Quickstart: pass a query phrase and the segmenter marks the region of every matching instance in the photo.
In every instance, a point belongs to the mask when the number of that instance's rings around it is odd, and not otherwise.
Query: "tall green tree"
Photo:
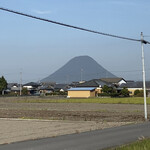
[[[3,75],[0,79],[0,92],[2,93],[7,87],[7,82],[4,77]]]

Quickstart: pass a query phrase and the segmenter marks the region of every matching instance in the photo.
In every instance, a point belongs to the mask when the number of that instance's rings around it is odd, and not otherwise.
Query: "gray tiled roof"
[[[99,79],[92,79],[94,80],[87,81],[83,83],[81,83],[75,86],[78,87],[103,87],[105,85],[112,86],[112,84],[110,83],[105,82]]]
[[[30,82],[23,85],[24,86],[33,86],[37,87],[41,85],[39,84],[34,82]]]
[[[51,86],[43,86],[39,87],[39,90],[53,90],[55,89]]]
[[[126,84],[123,84],[119,87],[124,88],[122,87],[133,88],[143,88],[143,82],[142,81],[138,81],[136,82],[130,82]],[[146,81],[146,88],[150,88],[150,81]]]
[[[18,84],[16,83],[8,83],[7,86],[8,89],[13,88],[11,87],[16,86],[17,88]]]
[[[122,78],[101,78],[101,80],[106,82],[113,83],[118,83],[122,80],[126,81]]]

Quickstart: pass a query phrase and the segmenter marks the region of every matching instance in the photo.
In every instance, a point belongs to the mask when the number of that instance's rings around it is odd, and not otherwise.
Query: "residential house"
[[[6,92],[8,93],[12,93],[10,92],[17,94],[21,93],[20,92],[21,89],[22,91],[22,85],[20,88],[20,85],[16,83],[8,83],[7,85],[7,89]]]
[[[42,86],[38,88],[39,92],[45,94],[49,94],[54,92],[54,87],[49,85],[45,85],[43,86],[42,84]]]
[[[30,82],[25,84],[24,83],[23,88],[27,88],[28,91],[30,95],[32,95],[38,92],[38,87],[42,85],[39,84],[34,82]]]
[[[121,85],[122,84],[126,84],[127,82],[125,79],[121,78],[101,78],[100,80],[105,82],[110,83],[116,86],[117,87]]]
[[[57,92],[65,92],[71,87],[67,84],[55,84],[54,87],[54,91]]]
[[[76,87],[94,87],[95,89],[95,93],[96,91],[95,95],[100,94],[98,93],[102,93],[102,88],[105,84],[106,85],[110,87],[114,87],[114,85],[110,83],[103,81],[100,79],[92,79],[94,80],[87,81],[83,83],[77,84]]]
[[[138,81],[134,82],[129,82],[125,84],[123,84],[118,88],[127,88],[129,90],[130,96],[133,96],[136,89],[137,90],[143,90],[143,82],[141,81]],[[149,98],[150,96],[150,81],[146,81],[146,89],[148,93]]]

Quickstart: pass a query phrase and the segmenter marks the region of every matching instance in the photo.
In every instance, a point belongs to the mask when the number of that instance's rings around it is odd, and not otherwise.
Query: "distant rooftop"
[[[138,81],[134,82],[130,82],[126,84],[123,84],[119,87],[123,87],[122,88],[124,87],[131,88],[143,88],[143,82],[141,81]],[[150,81],[146,81],[146,88],[150,88]]]
[[[112,84],[105,81],[103,81],[100,79],[92,79],[94,80],[87,81],[83,83],[77,84],[76,87],[103,87],[105,85],[110,86],[114,86]]]
[[[24,86],[39,86],[40,84],[34,82],[30,82],[23,85]]]
[[[121,81],[122,80],[126,81],[122,78],[101,78],[101,80],[106,82],[113,83],[117,83]]]

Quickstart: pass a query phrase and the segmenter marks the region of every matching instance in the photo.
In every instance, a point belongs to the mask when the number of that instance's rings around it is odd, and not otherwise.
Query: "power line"
[[[141,42],[145,44],[150,44],[150,42],[143,40],[131,38],[121,36],[105,33],[101,32],[88,29],[87,29],[80,27],[75,26],[63,23],[54,21],[52,20],[42,18],[34,16],[20,12],[12,10],[5,8],[0,7],[0,10],[6,11],[12,13],[24,16],[35,19],[43,21],[48,22],[59,25],[67,27],[72,28],[79,30],[85,31],[93,33],[102,35],[116,38],[127,40],[139,42]]]

